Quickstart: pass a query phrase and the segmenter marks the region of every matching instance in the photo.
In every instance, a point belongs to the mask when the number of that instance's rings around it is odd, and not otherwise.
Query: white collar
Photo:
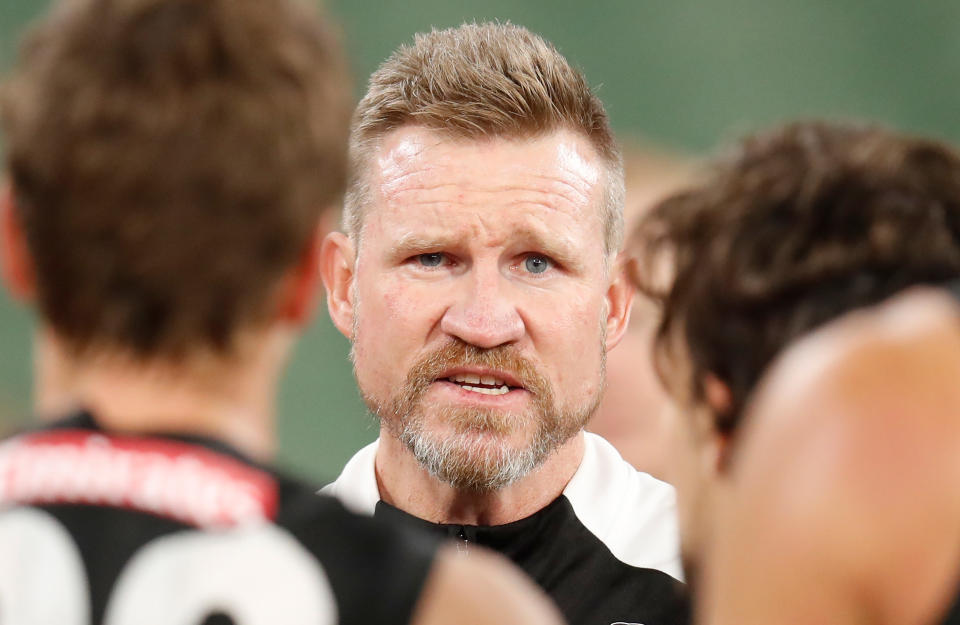
[[[672,486],[634,468],[625,461],[611,444],[596,434],[585,432],[584,456],[579,467],[563,491],[581,523],[608,547],[615,557],[631,566],[658,569],[682,581],[676,513],[675,491]],[[361,449],[349,460],[338,478],[322,489],[321,493],[337,497],[348,509],[361,514],[372,515],[380,498],[375,471],[375,461],[379,439]]]

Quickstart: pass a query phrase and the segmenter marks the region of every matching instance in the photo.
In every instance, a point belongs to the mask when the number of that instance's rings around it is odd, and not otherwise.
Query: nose
[[[518,341],[525,334],[525,326],[521,316],[503,283],[503,278],[496,269],[473,268],[455,288],[453,304],[445,311],[440,327],[443,332],[478,347],[487,349]]]

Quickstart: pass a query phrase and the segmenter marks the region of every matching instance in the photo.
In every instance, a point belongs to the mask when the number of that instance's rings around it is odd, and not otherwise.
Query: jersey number
[[[224,613],[238,625],[315,624],[336,623],[336,605],[326,576],[314,557],[286,531],[274,525],[258,524],[250,527],[215,532],[188,530],[154,539],[136,552],[120,573],[106,605],[104,625],[200,625],[210,614]],[[91,611],[87,577],[78,548],[66,528],[47,512],[30,508],[16,508],[0,514],[0,625],[89,625]]]

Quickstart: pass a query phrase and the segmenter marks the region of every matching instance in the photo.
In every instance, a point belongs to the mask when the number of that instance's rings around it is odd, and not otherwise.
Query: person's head
[[[77,357],[108,352],[139,360],[180,361],[196,353],[232,357],[242,336],[284,321],[298,326],[309,312],[315,281],[318,219],[325,206],[337,202],[345,183],[349,87],[337,40],[307,8],[292,0],[67,0],[29,34],[14,72],[2,91],[2,120],[10,187],[4,198],[4,254],[7,281],[15,293],[34,302],[43,322],[66,351]]]
[[[703,182],[660,203],[633,233],[632,242],[645,262],[638,264],[637,284],[661,304],[662,318],[655,341],[655,357],[663,382],[680,409],[688,414],[692,444],[701,451],[701,486],[723,472],[723,461],[736,451],[725,443],[736,435],[745,406],[766,368],[787,345],[808,332],[849,311],[875,304],[912,285],[941,282],[960,276],[960,156],[942,143],[902,135],[878,127],[811,122],[788,125],[744,139],[731,153],[719,159]],[[709,524],[709,512],[696,509],[697,480],[691,480],[681,494],[687,509]],[[698,529],[687,526],[688,549],[697,551]],[[656,267],[670,267],[666,281]]]
[[[434,476],[461,489],[496,490],[528,473],[580,429],[599,401],[605,349],[617,343],[629,312],[629,289],[614,266],[621,245],[623,181],[620,160],[603,107],[581,76],[552,46],[523,28],[507,24],[473,24],[417,36],[412,46],[401,47],[376,71],[355,115],[351,136],[351,176],[344,216],[346,235],[330,235],[322,259],[332,320],[353,342],[353,360],[361,393],[388,433],[400,439]]]
[[[548,42],[523,27],[507,23],[481,23],[416,35],[412,45],[400,47],[371,77],[366,93],[355,112],[350,135],[350,179],[345,201],[343,229],[359,244],[366,214],[374,200],[373,177],[378,173],[376,160],[384,139],[400,128],[414,126],[434,131],[450,140],[529,139],[568,130],[586,139],[601,164],[603,201],[600,206],[606,252],[615,254],[622,245],[624,186],[621,158],[604,108],[581,74]]]

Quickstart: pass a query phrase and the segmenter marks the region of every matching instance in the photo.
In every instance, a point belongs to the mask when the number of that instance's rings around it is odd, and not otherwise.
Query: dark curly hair
[[[662,305],[662,317],[655,345],[655,358],[662,378],[671,379],[678,356],[689,362],[693,397],[703,400],[705,377],[710,373],[730,387],[732,408],[715,416],[718,432],[733,433],[749,394],[770,362],[791,340],[853,309],[872,305],[912,285],[943,282],[960,277],[960,155],[941,142],[907,136],[874,126],[808,122],[787,125],[746,138],[730,153],[718,159],[698,185],[670,197],[653,209],[632,234],[630,245],[636,260],[632,276],[640,288]]]

